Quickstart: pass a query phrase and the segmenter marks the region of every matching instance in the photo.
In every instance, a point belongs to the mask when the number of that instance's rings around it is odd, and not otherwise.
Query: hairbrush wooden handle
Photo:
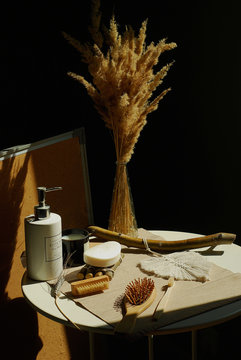
[[[147,239],[147,243],[151,250],[168,251],[176,251],[197,248],[212,246],[215,246],[223,244],[232,244],[236,238],[235,234],[219,232],[215,234],[187,239],[174,241],[157,240]],[[145,246],[141,238],[130,237],[126,235],[95,226],[89,226],[88,229],[93,235],[100,239],[110,241],[116,241],[125,246],[130,247],[134,247],[144,249]]]
[[[120,322],[116,326],[114,331],[120,333],[132,333],[134,329],[136,321],[138,315],[145,311],[148,307],[150,307],[154,300],[156,296],[156,291],[155,286],[151,294],[145,302],[139,305],[132,305],[125,299],[125,306],[126,312],[124,316]]]

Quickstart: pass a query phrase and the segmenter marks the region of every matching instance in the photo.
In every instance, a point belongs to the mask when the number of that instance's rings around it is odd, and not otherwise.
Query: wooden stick
[[[166,251],[177,251],[212,246],[212,247],[223,244],[231,244],[236,240],[236,235],[231,233],[224,233],[221,232],[210,235],[204,236],[188,239],[173,241],[157,240],[147,239],[148,246],[153,250]],[[123,245],[125,245],[128,247],[134,247],[138,248],[145,249],[145,246],[141,238],[135,238],[99,227],[95,226],[89,226],[88,229],[93,235],[102,240],[112,241],[116,241]]]
[[[152,320],[157,321],[160,317],[164,311],[171,291],[171,289],[174,285],[174,279],[172,276],[170,279],[169,277],[168,283],[166,286],[165,292],[163,296],[162,296],[158,302],[153,314],[152,319]]]

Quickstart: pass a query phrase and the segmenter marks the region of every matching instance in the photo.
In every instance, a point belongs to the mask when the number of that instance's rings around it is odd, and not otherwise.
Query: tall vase
[[[116,162],[116,171],[112,199],[109,221],[109,230],[124,234],[130,236],[137,237],[137,225],[134,208],[128,176],[126,163],[122,163]]]

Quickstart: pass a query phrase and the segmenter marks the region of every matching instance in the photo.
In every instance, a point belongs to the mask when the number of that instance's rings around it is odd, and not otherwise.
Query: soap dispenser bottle
[[[63,270],[62,247],[62,228],[61,217],[57,214],[50,212],[50,206],[45,203],[45,198],[46,192],[48,192],[63,189],[60,187],[47,188],[45,187],[37,187],[39,204],[33,208],[36,213],[25,218],[25,240],[26,250],[27,272],[29,277],[34,280],[47,281],[58,277]]]

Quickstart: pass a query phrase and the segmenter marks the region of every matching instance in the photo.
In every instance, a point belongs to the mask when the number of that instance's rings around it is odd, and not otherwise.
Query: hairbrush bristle
[[[149,297],[151,294],[154,288],[154,281],[151,279],[146,277],[142,279],[139,278],[132,281],[127,285],[125,291],[125,295],[129,302],[133,305],[139,305],[146,301]]]

